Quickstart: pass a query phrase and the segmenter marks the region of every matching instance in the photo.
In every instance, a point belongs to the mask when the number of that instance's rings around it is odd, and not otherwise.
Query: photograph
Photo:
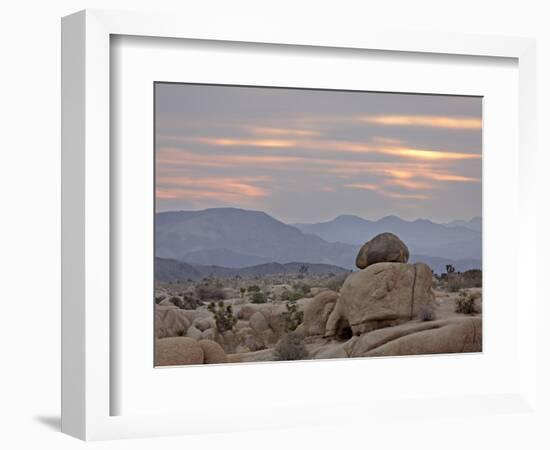
[[[154,367],[246,363],[469,353],[482,353],[482,96],[468,96],[280,87],[154,82],[154,299]]]

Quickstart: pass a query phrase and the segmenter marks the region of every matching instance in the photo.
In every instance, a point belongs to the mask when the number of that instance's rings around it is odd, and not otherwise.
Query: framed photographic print
[[[155,83],[155,300],[156,366],[174,365],[277,361],[419,354],[482,352],[482,228],[481,223],[482,97],[168,83]]]
[[[534,44],[530,39],[374,32],[327,37],[324,33],[249,27],[203,28],[191,20],[150,14],[87,11],[63,18],[63,431],[86,440],[303,425],[341,420],[391,418],[397,401],[412,415],[422,414],[426,400],[441,414],[491,414],[505,405],[516,413],[525,412],[536,395],[534,384],[536,355],[528,351],[537,340],[524,307],[537,296],[526,296],[518,308],[518,286],[530,276],[525,264],[536,251],[530,196],[533,154]],[[475,374],[476,383],[460,382]]]

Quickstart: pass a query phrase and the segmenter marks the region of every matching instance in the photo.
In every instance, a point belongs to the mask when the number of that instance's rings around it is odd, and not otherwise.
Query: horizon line
[[[415,219],[405,219],[395,214],[393,214],[382,216],[377,219],[363,217],[355,214],[349,214],[343,213],[336,216],[331,219],[325,220],[321,220],[314,222],[286,222],[263,210],[248,209],[244,208],[227,206],[228,207],[214,207],[198,209],[187,209],[171,210],[155,211],[155,214],[171,213],[200,212],[212,210],[238,210],[242,211],[263,213],[279,221],[288,225],[304,225],[330,222],[342,217],[352,217],[361,219],[367,221],[377,222],[389,218],[396,218],[405,222],[428,221],[435,224],[444,225],[458,221],[469,222],[476,219],[482,220],[482,216],[474,216],[467,218],[457,218],[449,220],[445,222],[436,221],[432,219],[424,217],[418,217]]]

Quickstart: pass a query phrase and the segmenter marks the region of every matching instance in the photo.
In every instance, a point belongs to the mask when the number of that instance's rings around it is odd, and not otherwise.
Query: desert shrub
[[[265,294],[261,292],[254,292],[251,297],[251,303],[259,304],[268,302],[267,301],[267,298]]]
[[[275,361],[285,361],[302,360],[308,358],[308,353],[305,344],[303,335],[295,332],[290,332],[282,337],[274,348],[273,355]]]
[[[167,295],[161,294],[155,297],[155,303],[158,304],[167,297],[165,296]]]
[[[448,273],[446,278],[447,280],[447,286],[449,291],[452,292],[458,292],[458,291],[467,287],[461,274],[452,273]]]
[[[251,293],[256,292],[260,292],[260,287],[257,285],[250,285],[247,290]]]
[[[430,305],[422,305],[420,309],[419,310],[418,316],[421,321],[432,321],[436,319],[434,307]]]
[[[303,297],[301,293],[300,292],[296,292],[284,291],[281,295],[281,300],[286,302],[291,301],[296,301]]]
[[[466,271],[461,274],[465,284],[467,288],[475,287],[478,288],[482,287],[482,271],[478,269],[472,269]]]
[[[295,331],[298,326],[303,322],[303,311],[299,310],[295,299],[286,301],[286,311],[282,315],[284,322],[284,326],[286,333]]]
[[[214,302],[210,303],[207,308],[213,314],[216,325],[217,330],[221,333],[232,330],[237,322],[237,318],[234,316],[232,306],[230,305],[225,305],[221,300],[217,304]]]
[[[300,298],[309,294],[311,290],[311,286],[305,283],[301,282],[299,282],[293,286],[295,292],[301,294]]]
[[[172,296],[168,301],[179,308],[183,309],[183,301],[181,298],[176,296]]]
[[[459,294],[455,301],[455,310],[457,313],[468,314],[472,314],[476,313],[475,302],[475,297],[463,290]]]
[[[195,289],[195,293],[199,300],[204,301],[214,302],[216,301],[223,300],[225,297],[224,291],[218,286],[209,284],[208,282],[203,284],[199,284]]]
[[[446,283],[448,290],[452,292],[457,292],[462,289],[477,287],[482,287],[482,271],[478,269],[472,269],[466,271],[462,273],[458,272],[452,272],[440,275],[440,280],[442,283]]]
[[[308,286],[310,285],[304,283],[304,284],[301,285],[301,291],[302,291],[304,295],[306,295],[310,294],[311,290],[311,286]]]
[[[197,309],[199,307],[203,305],[203,302],[199,300],[196,296],[192,294],[186,293],[185,295],[184,293],[183,304],[182,309],[191,310]]]
[[[241,298],[244,298],[244,294],[246,293],[246,288],[242,287],[240,289],[240,294]]]

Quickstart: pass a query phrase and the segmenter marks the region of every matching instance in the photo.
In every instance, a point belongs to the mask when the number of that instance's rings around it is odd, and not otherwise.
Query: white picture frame
[[[519,159],[518,211],[522,218],[519,224],[521,241],[511,243],[519,261],[529,261],[530,267],[519,263],[517,276],[526,280],[536,260],[535,205],[532,193],[535,168],[535,44],[533,39],[442,34],[397,33],[371,29],[366,32],[355,30],[333,36],[313,30],[283,30],[257,22],[237,29],[226,23],[206,24],[194,22],[191,17],[176,17],[169,15],[87,10],[65,17],[62,23],[62,124],[62,172],[62,431],[85,440],[153,436],[227,430],[244,430],[264,427],[261,414],[249,422],[205,422],[184,413],[112,415],[113,382],[111,367],[116,356],[110,337],[115,333],[110,302],[114,282],[111,278],[111,185],[117,174],[111,171],[110,148],[112,143],[110,112],[112,101],[110,87],[111,35],[173,38],[212,41],[296,45],[302,48],[363,49],[382,51],[509,58],[517,60],[519,88],[518,107]],[[518,412],[534,410],[536,395],[536,330],[520,310],[517,317],[520,369],[515,390],[484,396],[480,394],[456,398],[433,398],[442,414],[446,411],[467,415],[472,413],[471,404],[477,405],[477,412],[494,413],[504,406]],[[269,426],[293,425],[333,419],[322,402],[316,405],[278,405],[279,413]],[[371,417],[389,410],[389,405],[377,400],[376,405],[347,404],[347,416],[360,415]],[[535,308],[536,295],[534,291],[522,300],[522,308]],[[413,413],[422,407],[422,400],[409,400],[407,408]],[[264,366],[262,374],[274,370]]]

